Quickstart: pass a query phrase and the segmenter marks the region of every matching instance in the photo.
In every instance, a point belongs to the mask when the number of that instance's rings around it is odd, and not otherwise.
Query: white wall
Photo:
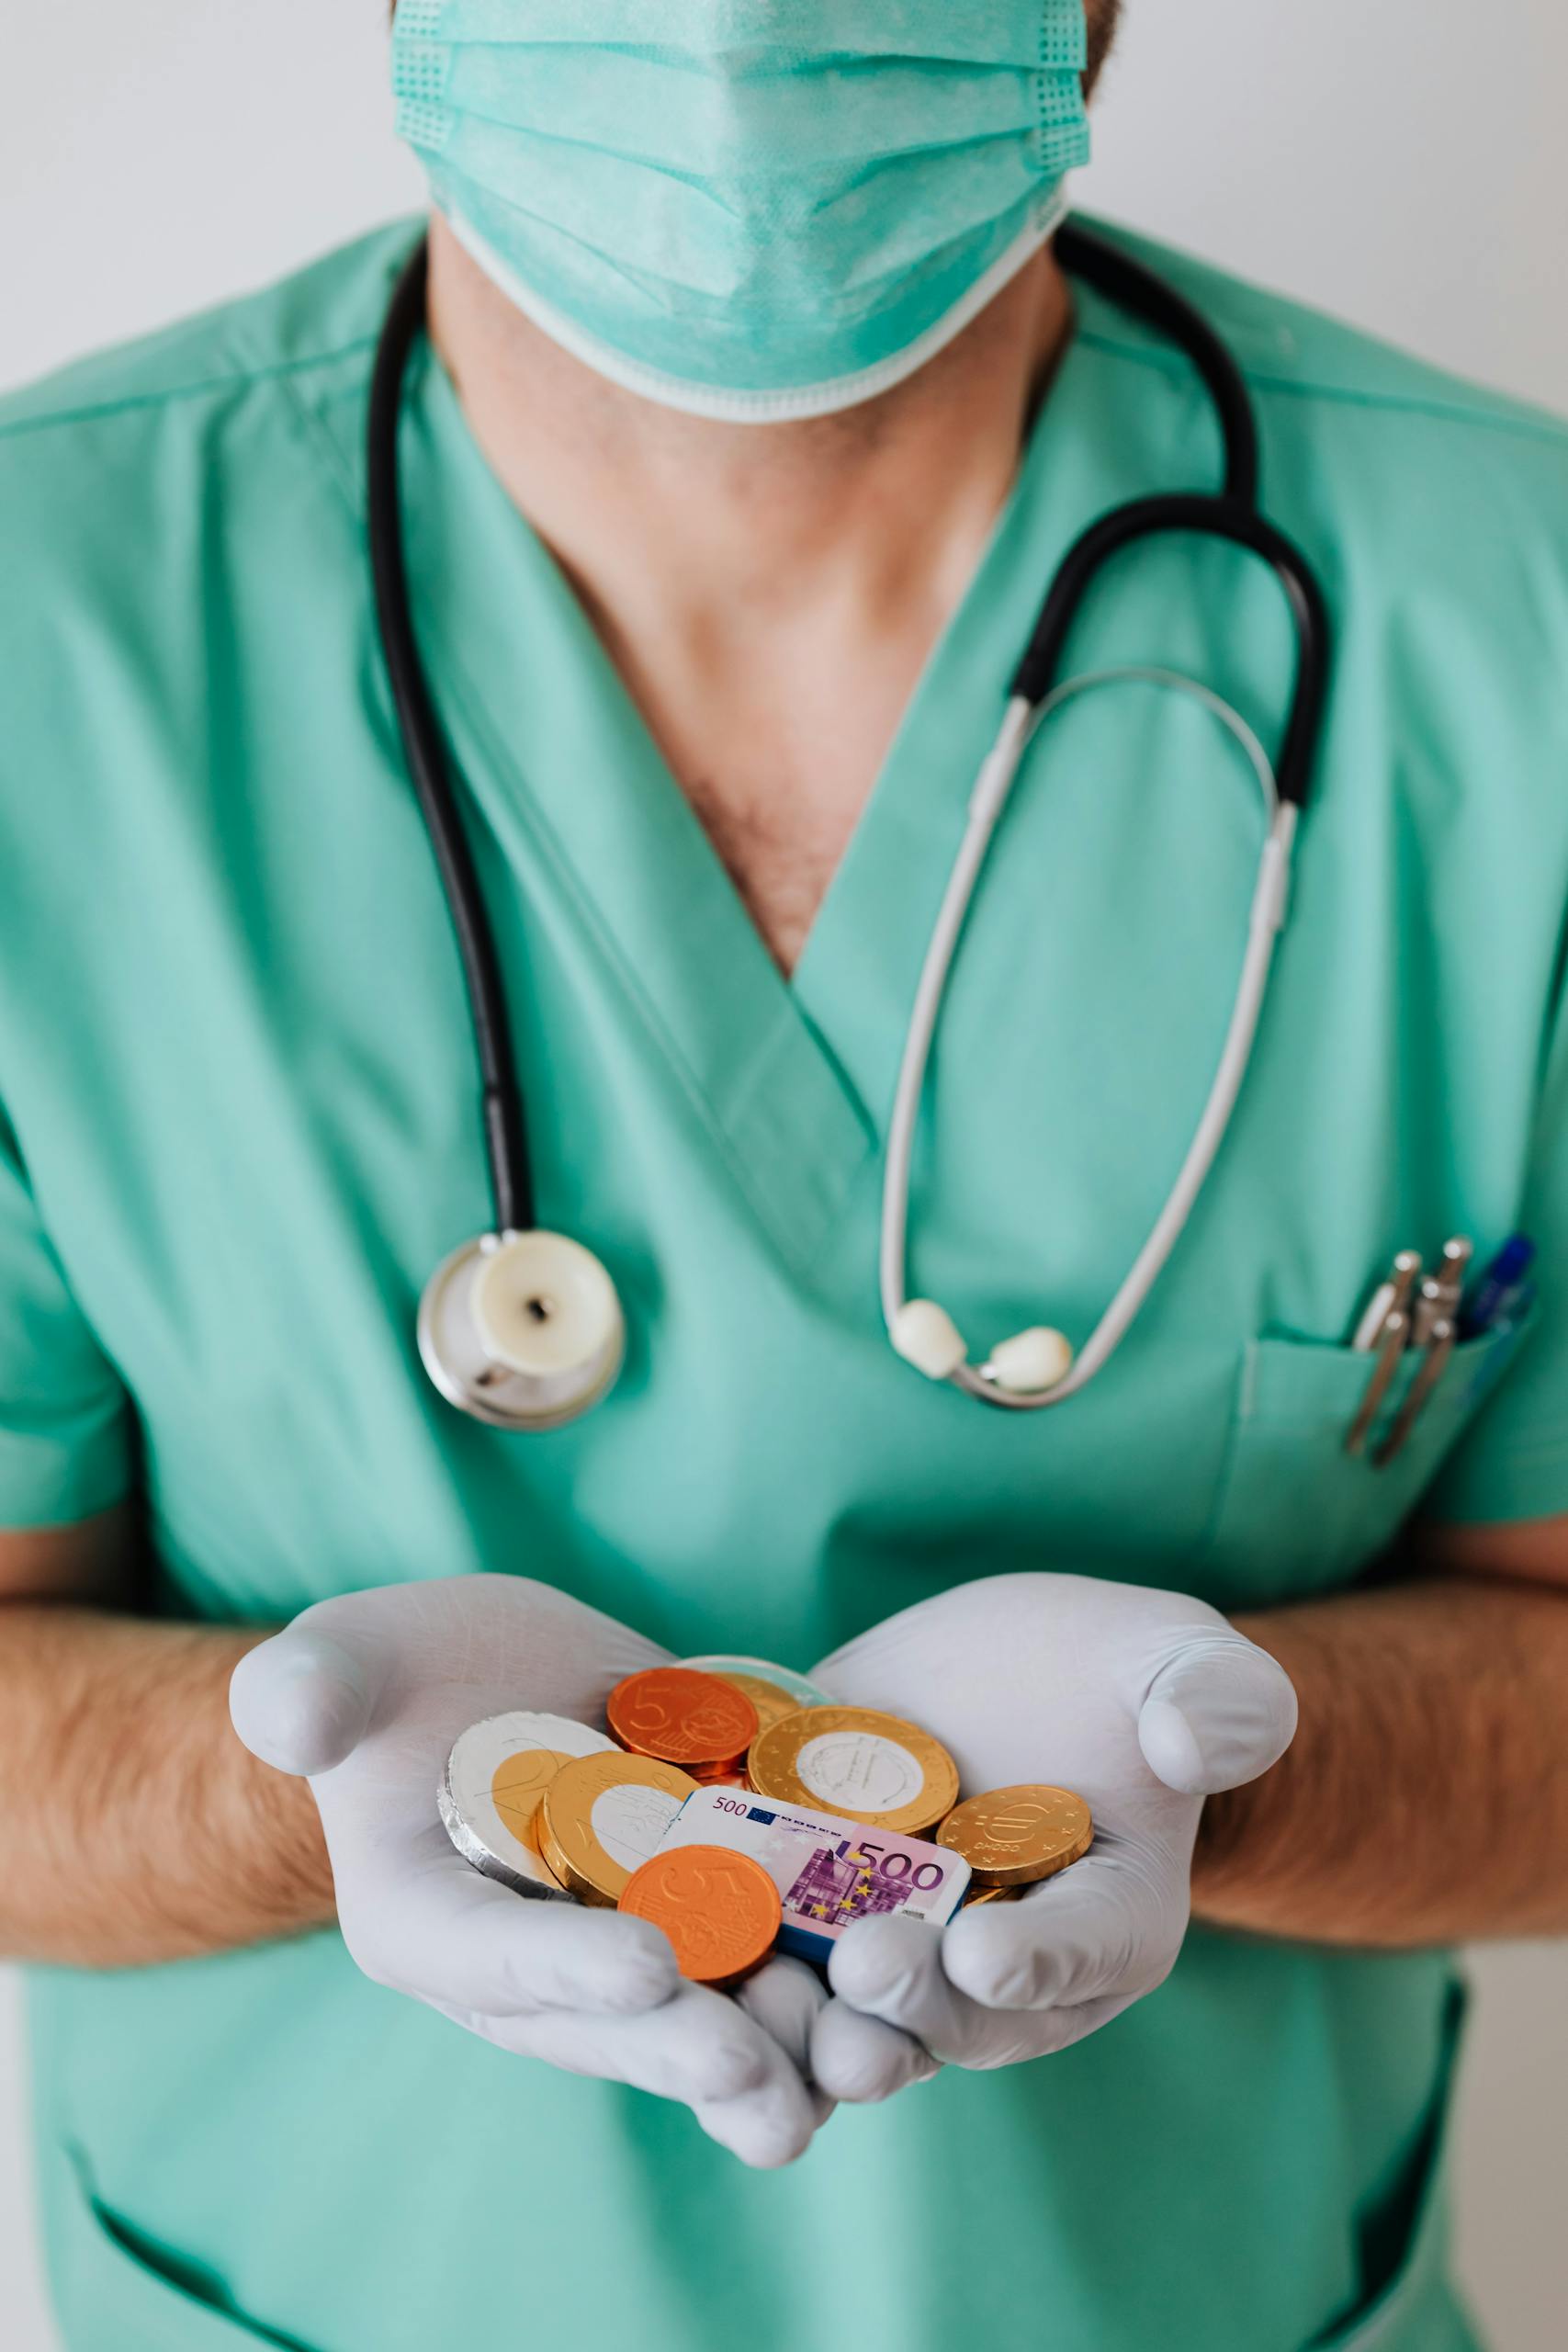
[[[1098,159],[1084,197],[1417,347],[1441,361],[1568,409],[1562,116],[1568,87],[1568,8],[1545,0],[1125,0],[1126,28],[1101,106]],[[0,384],[267,276],[333,239],[417,200],[417,175],[389,140],[381,66],[384,0],[56,0],[25,12],[17,1],[0,77]]]
[[[1568,9],[1553,0],[1128,0],[1124,48],[1106,87],[1097,165],[1082,193],[1090,201],[1415,345],[1436,359],[1568,410],[1568,288],[1561,129],[1568,83]],[[418,198],[413,169],[390,143],[380,68],[380,0],[54,0],[6,22],[0,100],[0,385],[254,281]],[[1480,2015],[1468,2073],[1460,2165],[1462,2261],[1498,2352],[1560,2352],[1568,2336],[1568,2240],[1561,2211],[1568,2165],[1568,1955],[1539,1949],[1497,1951],[1479,1962]],[[49,2352],[51,2341],[37,2294],[17,2120],[19,2054],[10,1986],[0,1973],[0,2341],[13,2352]]]

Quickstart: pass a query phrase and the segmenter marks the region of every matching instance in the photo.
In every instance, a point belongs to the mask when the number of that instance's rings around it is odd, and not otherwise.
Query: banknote
[[[955,1916],[970,1880],[970,1867],[960,1856],[924,1840],[877,1830],[728,1789],[702,1788],[688,1798],[663,1835],[658,1851],[693,1844],[716,1845],[747,1853],[769,1871],[784,1905],[779,1948],[822,1965],[837,1939],[855,1919],[897,1913],[940,1927]]]

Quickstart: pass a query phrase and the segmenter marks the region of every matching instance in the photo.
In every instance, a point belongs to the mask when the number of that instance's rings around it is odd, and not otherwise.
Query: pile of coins
[[[670,1938],[684,1976],[715,1986],[738,1984],[778,1948],[823,1964],[837,1937],[857,1918],[897,1911],[940,1927],[966,1903],[1012,1899],[1087,1853],[1094,1834],[1088,1807],[1067,1790],[1019,1785],[960,1800],[958,1770],[943,1747],[918,1725],[878,1711],[839,1705],[804,1678],[762,1660],[709,1656],[630,1675],[609,1694],[606,1734],[562,1717],[521,1711],[475,1724],[454,1745],[438,1793],[438,1810],[455,1846],[474,1867],[529,1896],[614,1906],[655,1922]]]

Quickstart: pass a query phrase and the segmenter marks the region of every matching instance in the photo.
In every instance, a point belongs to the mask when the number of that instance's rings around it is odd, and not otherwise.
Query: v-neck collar
[[[1131,448],[1102,399],[1104,373],[1129,339],[1118,315],[1111,336],[1100,299],[1077,288],[1078,320],[1013,485],[965,597],[932,651],[789,979],[780,972],[734,884],[562,572],[487,466],[444,368],[427,349],[415,359],[403,421],[402,470],[416,624],[466,786],[513,870],[559,890],[778,1246],[799,1269],[814,1259],[854,1182],[879,1148],[920,963],[963,829],[972,782],[1004,712],[1008,683],[1055,567],[1077,534],[1110,503],[1168,483],[1171,422],[1192,390],[1149,368],[1145,398],[1160,414]]]

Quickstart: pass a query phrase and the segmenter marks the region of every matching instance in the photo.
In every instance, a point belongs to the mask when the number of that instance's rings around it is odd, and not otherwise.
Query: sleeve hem
[[[73,1451],[56,1442],[20,1437],[16,1431],[0,1430],[0,1528],[16,1531],[67,1526],[100,1514],[126,1498],[132,1487],[129,1448],[121,1435],[104,1436],[91,1451]]]
[[[1438,1521],[1479,1525],[1568,1516],[1568,1442],[1559,1438],[1519,1449],[1483,1465],[1465,1466],[1447,1479],[1440,1480],[1427,1499],[1421,1515]]]

